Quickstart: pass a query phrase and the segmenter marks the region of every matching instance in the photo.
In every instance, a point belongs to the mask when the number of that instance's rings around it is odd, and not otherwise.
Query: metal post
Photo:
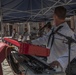
[[[28,36],[27,40],[30,40],[30,23],[28,21],[27,25],[28,31],[29,36]]]
[[[76,15],[75,11],[73,11],[74,21],[74,26],[75,28],[74,31],[76,35],[76,17],[75,13]]]
[[[43,4],[43,0],[41,0],[41,9],[43,9]],[[42,11],[42,16],[43,14],[43,10]]]
[[[0,1],[0,19],[1,31],[1,40],[2,38],[2,7],[1,0]]]

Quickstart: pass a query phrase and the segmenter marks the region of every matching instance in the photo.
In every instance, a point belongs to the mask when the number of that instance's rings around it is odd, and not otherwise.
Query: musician
[[[49,22],[48,22],[46,27],[45,28],[45,33],[49,32],[51,30],[52,26],[53,25]]]
[[[38,32],[38,35],[39,37],[42,37],[42,35],[44,34],[44,29],[41,23],[39,24],[39,32]],[[43,28],[43,29],[42,28]],[[42,29],[42,30],[41,29]]]
[[[16,38],[16,29],[13,29],[12,34],[12,38]]]
[[[59,66],[63,69],[63,73],[65,71],[68,64],[68,48],[67,39],[65,37],[61,36],[55,32],[58,32],[66,36],[72,37],[74,40],[74,32],[70,29],[68,25],[65,21],[66,15],[66,9],[62,6],[57,7],[55,8],[53,18],[55,23],[55,27],[51,28],[53,29],[51,30],[45,35],[44,36],[32,41],[32,45],[33,44],[39,45],[37,44],[41,45],[47,43],[47,48],[51,49],[50,50],[50,54],[47,58],[47,62],[49,65],[49,66],[54,68],[55,66]],[[74,43],[72,43],[71,48],[71,61],[76,55],[76,44]]]
[[[28,36],[29,36],[28,31],[28,29],[26,28],[24,28],[24,32],[21,37],[23,43],[24,42],[26,41]]]

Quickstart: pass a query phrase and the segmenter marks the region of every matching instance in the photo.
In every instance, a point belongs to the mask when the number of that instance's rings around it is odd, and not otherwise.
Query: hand
[[[53,68],[57,66],[57,69],[60,65],[61,64],[57,61],[54,61],[48,65],[52,68]]]

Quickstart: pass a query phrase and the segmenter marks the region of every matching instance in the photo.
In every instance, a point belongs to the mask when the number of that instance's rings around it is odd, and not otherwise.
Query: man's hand
[[[57,66],[58,68],[60,65],[61,64],[57,61],[54,61],[48,65],[52,68],[53,68]]]

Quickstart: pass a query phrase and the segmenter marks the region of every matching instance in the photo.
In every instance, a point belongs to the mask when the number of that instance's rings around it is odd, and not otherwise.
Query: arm
[[[69,51],[68,51],[68,44],[67,43],[63,43],[64,44],[64,50],[66,51],[53,62],[50,64],[53,67],[60,65],[64,72],[66,69],[68,64],[68,55],[70,54],[68,53]],[[71,49],[70,52],[71,52],[71,55],[70,55],[71,57],[70,61],[72,61],[76,57],[76,43],[73,43],[71,44]],[[71,32],[67,34],[65,32],[66,36],[72,36],[73,39],[74,39],[74,35],[73,32],[72,33]],[[67,40],[64,38],[64,39]],[[71,34],[69,35],[69,34]],[[62,46],[63,47],[63,46]],[[63,48],[62,48],[63,49]]]
[[[59,62],[63,69],[64,72],[66,68],[67,68],[68,62],[68,55],[69,55],[68,51],[69,53],[68,48],[68,44],[64,43],[65,45],[66,53],[65,53],[60,57],[56,60]],[[70,61],[72,61],[76,56],[76,43],[71,43],[71,48],[70,53],[71,51],[70,56]],[[69,33],[68,31],[65,32],[68,32],[66,35],[72,37],[74,39],[75,39],[74,34],[75,33],[69,30]],[[64,62],[65,62],[65,63],[64,64]]]
[[[51,32],[52,31],[49,32],[45,35],[44,36],[39,38],[35,40],[32,40],[32,44],[40,45],[45,44],[47,44],[49,36]]]
[[[67,67],[68,63],[68,51],[67,52],[56,60],[59,62],[63,69],[63,71],[65,71]],[[71,52],[70,50],[71,54],[70,57],[71,55],[70,60],[71,62],[76,56],[76,44],[73,43],[71,46]],[[68,45],[67,44],[67,48],[68,50]]]
[[[56,67],[60,66],[62,71],[65,72],[66,69],[68,65],[68,53],[69,55],[68,50],[68,45],[66,44],[67,49],[65,53],[57,59],[48,65],[53,68],[56,66],[58,66]],[[74,43],[73,42],[71,46],[70,57],[70,61],[72,61],[76,56],[76,44]]]

